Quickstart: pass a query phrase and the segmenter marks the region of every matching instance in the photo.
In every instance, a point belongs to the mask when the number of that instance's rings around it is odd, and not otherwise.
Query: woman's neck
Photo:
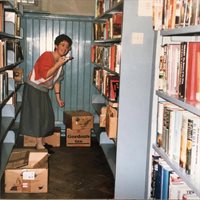
[[[55,61],[56,63],[60,57],[60,55],[55,51],[52,53]]]

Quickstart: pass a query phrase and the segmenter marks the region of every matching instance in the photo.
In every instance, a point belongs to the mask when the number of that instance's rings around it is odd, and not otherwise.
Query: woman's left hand
[[[58,102],[59,107],[64,107],[65,104],[63,100],[57,100]]]

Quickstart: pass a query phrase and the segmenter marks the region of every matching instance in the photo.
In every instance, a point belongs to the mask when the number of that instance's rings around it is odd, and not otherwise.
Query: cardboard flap
[[[47,168],[48,166],[48,153],[46,152],[30,152],[29,159],[29,168]]]
[[[45,156],[33,165],[33,168],[47,168],[48,166],[48,154],[45,155]]]
[[[9,169],[7,168],[11,169],[14,169],[22,167],[28,165],[30,151],[25,150],[23,151],[14,151],[12,152],[7,165],[6,168]]]

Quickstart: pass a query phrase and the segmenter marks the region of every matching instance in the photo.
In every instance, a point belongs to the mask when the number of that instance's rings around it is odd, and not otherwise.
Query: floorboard
[[[114,199],[114,178],[111,170],[108,164],[103,152],[96,139],[96,137],[92,137],[91,147],[67,147],[63,144],[59,147],[51,149],[56,152],[49,157],[49,174],[48,193],[36,193],[38,194],[30,193],[4,193],[3,191],[2,198],[5,199]]]

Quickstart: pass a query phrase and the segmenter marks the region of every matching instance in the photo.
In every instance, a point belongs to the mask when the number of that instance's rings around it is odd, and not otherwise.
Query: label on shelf
[[[133,32],[132,34],[132,38],[130,39],[132,39],[131,43],[134,44],[143,44],[144,38],[144,33],[139,33]]]

